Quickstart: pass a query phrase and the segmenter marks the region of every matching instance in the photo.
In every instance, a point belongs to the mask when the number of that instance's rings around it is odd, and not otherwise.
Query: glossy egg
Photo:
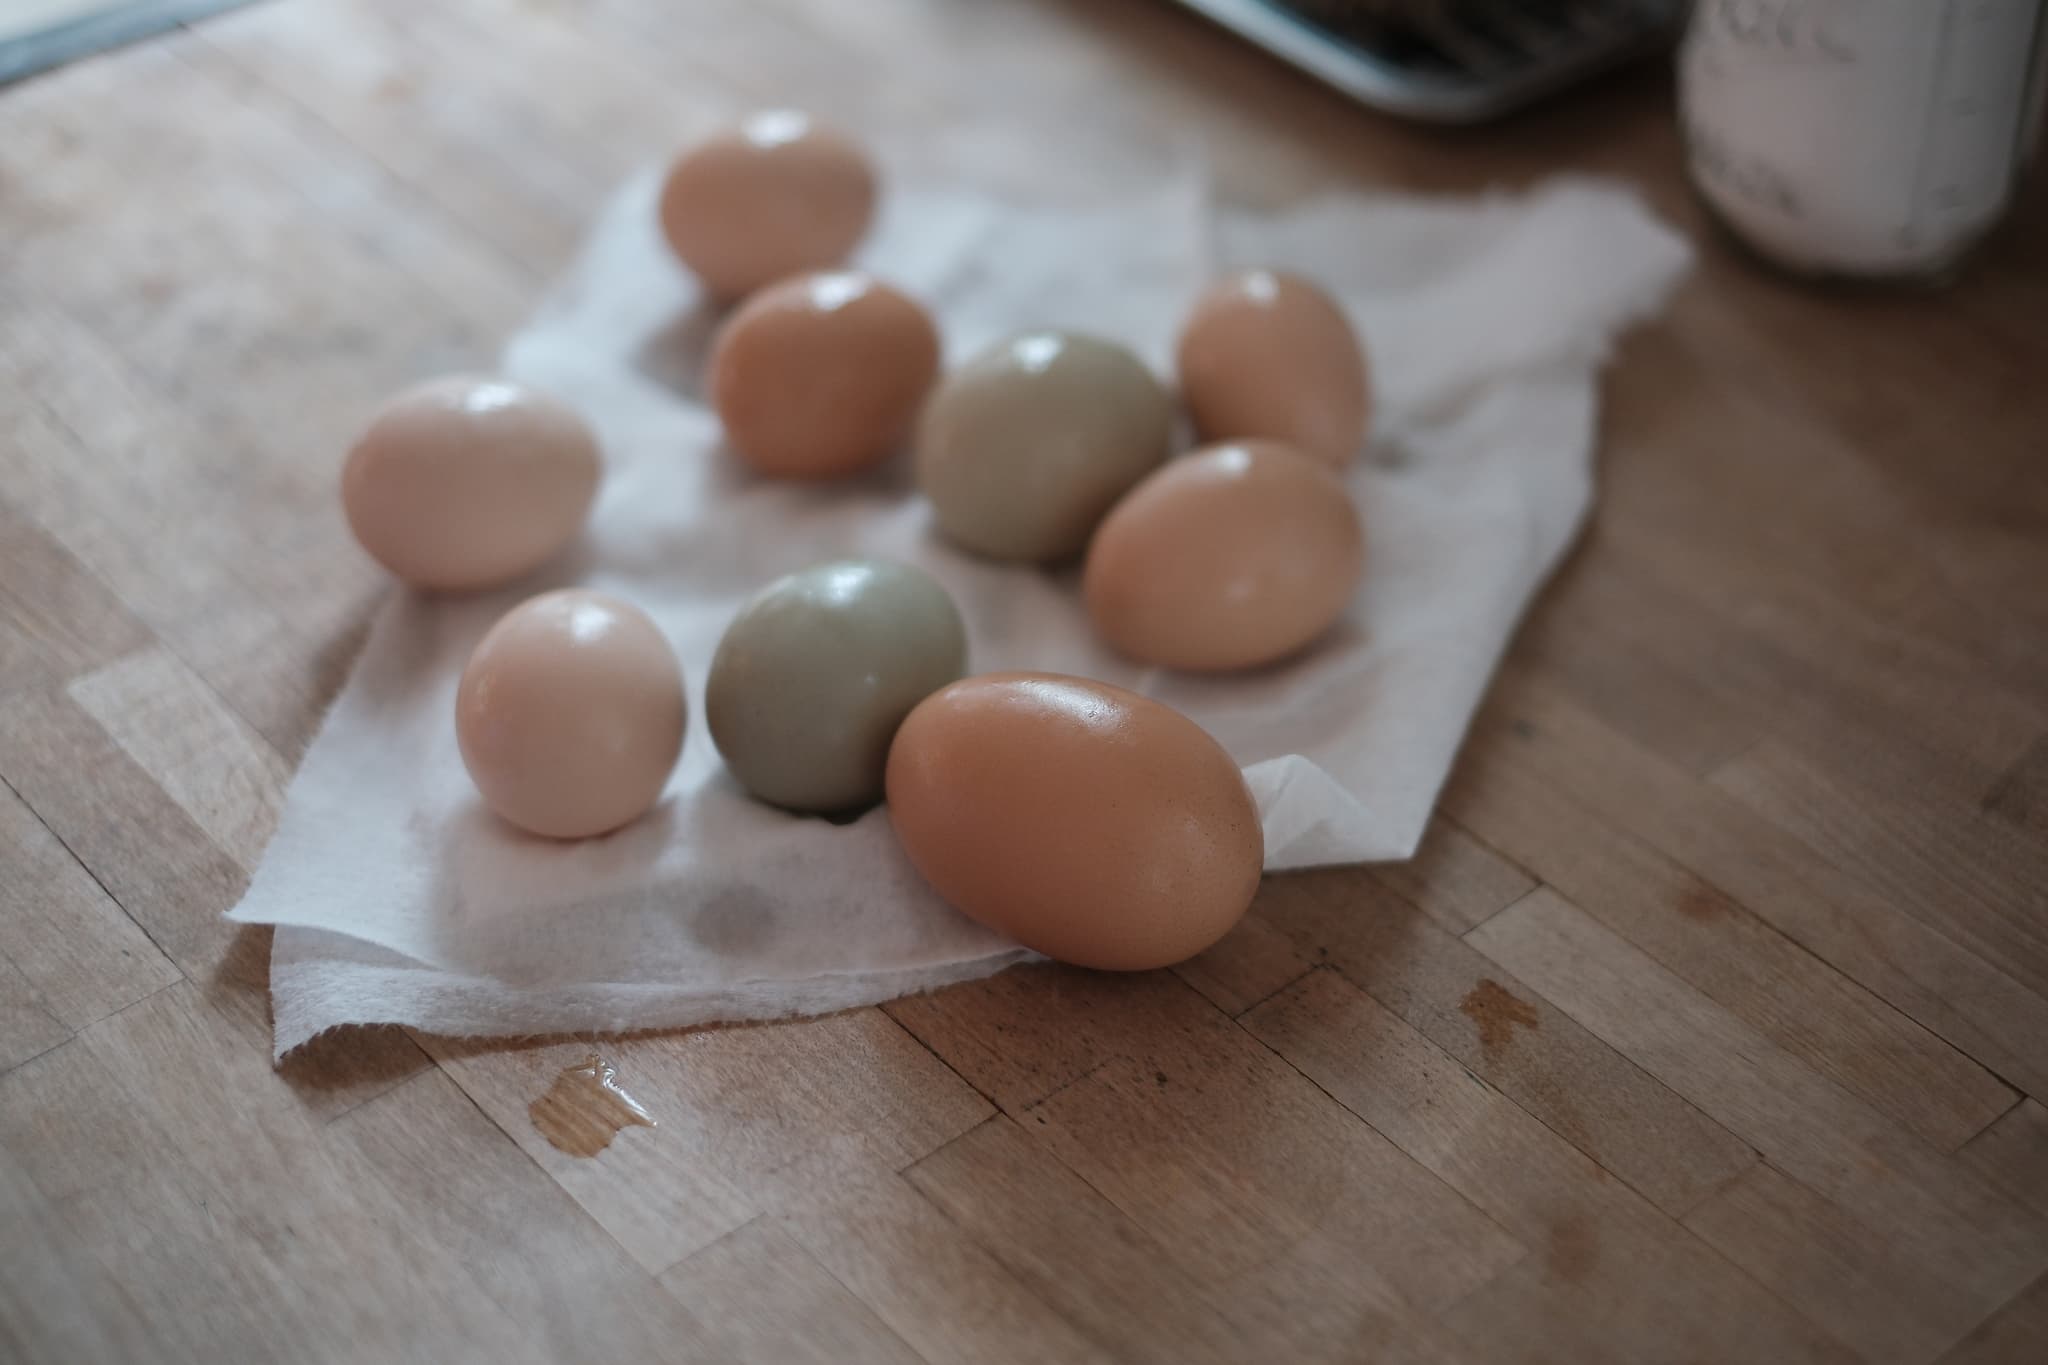
[[[1105,519],[1090,547],[1083,583],[1087,611],[1099,636],[1132,659],[1173,669],[1208,671],[1247,668],[1278,660],[1302,648],[1331,627],[1355,592],[1364,565],[1361,520],[1342,481],[1328,465],[1275,442],[1254,441],[1214,446],[1174,460],[1140,483]]]
[[[790,275],[827,268],[842,262],[863,237],[872,219],[876,197],[876,175],[865,152],[850,139],[795,110],[760,111],[683,153],[670,170],[660,195],[659,220],[671,248],[715,297],[737,298]]]
[[[533,597],[505,614],[477,645],[461,676],[456,699],[456,729],[462,759],[486,804],[502,818],[532,833],[564,839],[594,836],[619,828],[644,814],[657,801],[680,754],[687,715],[683,678],[674,653],[656,624],[636,606],[595,591],[570,588]]]
[[[712,738],[733,776],[754,796],[775,805],[807,812],[839,812],[880,800],[890,743],[903,718],[930,693],[962,676],[968,644],[960,615],[943,587],[917,568],[883,561],[843,561],[813,567],[770,584],[744,607],[721,638],[707,679],[705,709]]]
[[[855,271],[804,275],[772,285],[752,296],[724,325],[713,350],[710,381],[714,404],[734,448],[757,470],[778,478],[823,479],[854,474],[883,460],[906,433],[938,370],[940,337],[925,310],[902,292]]]
[[[388,570],[417,589],[468,590],[499,586],[533,570],[560,552],[583,527],[602,473],[599,446],[581,417],[563,403],[524,385],[489,377],[453,376],[425,383],[389,399],[352,447],[344,465],[340,489],[347,520],[359,543]]]
[[[1182,395],[1204,440],[1212,441],[1265,438],[1282,441],[1341,468],[1362,448],[1367,433],[1369,396],[1365,357],[1359,339],[1339,307],[1316,285],[1296,275],[1267,270],[1248,270],[1226,277],[1201,294],[1180,336],[1176,361]]]
[[[1251,794],[1231,757],[1192,720],[1154,701],[1109,684],[1051,674],[1007,673],[971,677],[934,693],[899,728],[887,765],[889,816],[911,862],[941,896],[970,917],[1048,956],[1085,967],[1141,971],[1176,963],[1214,944],[1242,917],[1258,887],[1263,857],[1262,827]]]
[[[947,376],[933,393],[920,422],[916,440],[917,477],[943,535],[972,552],[999,560],[1041,562],[1071,557],[1083,551],[1097,523],[1121,495],[1168,456],[1171,437],[1171,402],[1165,390],[1136,356],[1114,342],[1076,333],[1038,330],[1011,337]]]

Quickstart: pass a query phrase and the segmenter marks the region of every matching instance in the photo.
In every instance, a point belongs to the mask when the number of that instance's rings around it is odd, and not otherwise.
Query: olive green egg
[[[715,653],[706,683],[705,717],[713,742],[732,774],[750,794],[771,804],[803,812],[831,813],[852,810],[881,799],[889,746],[901,721],[924,697],[964,675],[967,651],[964,624],[949,594],[930,576],[911,566],[884,561],[847,560],[814,566],[776,581],[755,595],[728,626]]]
[[[965,549],[1001,561],[1045,562],[1078,555],[1113,504],[1170,454],[1172,406],[1165,389],[1137,357],[1117,343],[1072,332],[1034,331],[1012,336],[949,374],[931,397],[919,422],[915,451],[916,476],[942,534]]]

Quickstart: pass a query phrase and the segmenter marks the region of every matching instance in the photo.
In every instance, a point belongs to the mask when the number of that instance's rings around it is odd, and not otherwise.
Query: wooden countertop
[[[1942,293],[1823,294],[1765,277],[1710,238],[1684,189],[1666,81],[1642,71],[1493,130],[1431,133],[1371,117],[1156,0],[587,0],[276,0],[0,92],[0,1358],[30,1360],[1155,1361],[2037,1361],[2048,1358],[2048,384],[2048,204],[2037,190],[1962,283]],[[1703,264],[1666,321],[1630,337],[1609,376],[1598,522],[1523,631],[1413,866],[1274,879],[1239,932],[1182,970],[1120,980],[1046,968],[814,1022],[642,1037],[601,1049],[657,1121],[580,1160],[542,1143],[527,1109],[583,1045],[471,1046],[381,1030],[331,1039],[277,1073],[267,1061],[266,937],[222,922],[260,852],[287,780],[382,588],[335,515],[336,456],[368,405],[402,380],[489,361],[616,179],[741,107],[797,99],[866,128],[940,136],[955,119],[1011,120],[1017,159],[1113,156],[1200,134],[1231,200],[1273,205],[1331,183],[1467,192],[1569,170],[1624,175],[1703,242]]]

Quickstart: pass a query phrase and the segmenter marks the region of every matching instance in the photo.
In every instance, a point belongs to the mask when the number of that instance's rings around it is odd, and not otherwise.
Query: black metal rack
[[[1687,0],[1180,0],[1189,6],[1370,106],[1409,117],[1442,122],[1474,122],[1494,117],[1612,66],[1669,44],[1677,35],[1688,8]]]

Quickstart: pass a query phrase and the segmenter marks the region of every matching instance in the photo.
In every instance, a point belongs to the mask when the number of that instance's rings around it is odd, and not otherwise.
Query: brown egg
[[[938,385],[919,420],[914,460],[920,489],[931,502],[937,526],[948,539],[977,554],[998,560],[1045,562],[1079,555],[1102,517],[1122,494],[1166,459],[1172,446],[1172,403],[1164,389],[1139,358],[1118,343],[1073,332],[1037,331],[1014,335],[954,370]]]
[[[595,591],[570,588],[533,597],[505,615],[479,643],[462,674],[456,697],[456,734],[464,763],[485,801],[500,817],[533,833],[558,838],[581,838],[609,832],[643,815],[657,801],[680,754],[687,707],[680,667],[660,629],[636,606]]]
[[[1364,564],[1361,523],[1344,484],[1329,466],[1276,442],[1255,441],[1214,446],[1175,460],[1139,484],[1106,518],[1091,544],[1084,577],[1084,596],[1091,621],[1103,640],[1135,660],[1176,669],[1208,671],[1254,667],[1290,655],[1324,632],[1341,614],[1358,585]]]
[[[749,299],[722,328],[712,354],[710,383],[714,403],[733,447],[759,471],[780,478],[823,479],[852,474],[880,462],[905,433],[939,369],[939,336],[924,309],[904,294],[857,271],[803,275],[766,288]]]
[[[1341,310],[1320,288],[1298,276],[1270,270],[1248,270],[1221,279],[1199,297],[1179,340],[1177,363],[1182,393],[1202,437],[1210,442],[1263,437],[1282,441],[1342,468],[1361,448],[1367,431],[1369,399],[1365,357],[1358,338]]]
[[[1244,914],[1258,886],[1264,854],[1259,812],[1234,761],[1207,733],[1182,714],[1132,692],[1100,682],[1051,674],[1007,673],[976,676],[942,689],[915,708],[896,733],[885,780],[892,824],[910,860],[940,895],[970,917],[1048,956],[1085,967],[1142,971],[1182,961],[1219,940]]]
[[[853,141],[794,110],[760,111],[683,153],[669,172],[659,202],[660,223],[672,249],[714,295],[734,299],[790,275],[836,265],[845,259],[869,228],[876,197],[876,178],[867,156]]]
[[[384,567],[417,589],[470,590],[502,585],[532,570],[562,550],[584,525],[601,473],[600,449],[585,422],[567,405],[523,385],[488,377],[456,376],[431,381],[395,396],[381,409],[348,454],[340,483],[345,512],[356,538]]]

